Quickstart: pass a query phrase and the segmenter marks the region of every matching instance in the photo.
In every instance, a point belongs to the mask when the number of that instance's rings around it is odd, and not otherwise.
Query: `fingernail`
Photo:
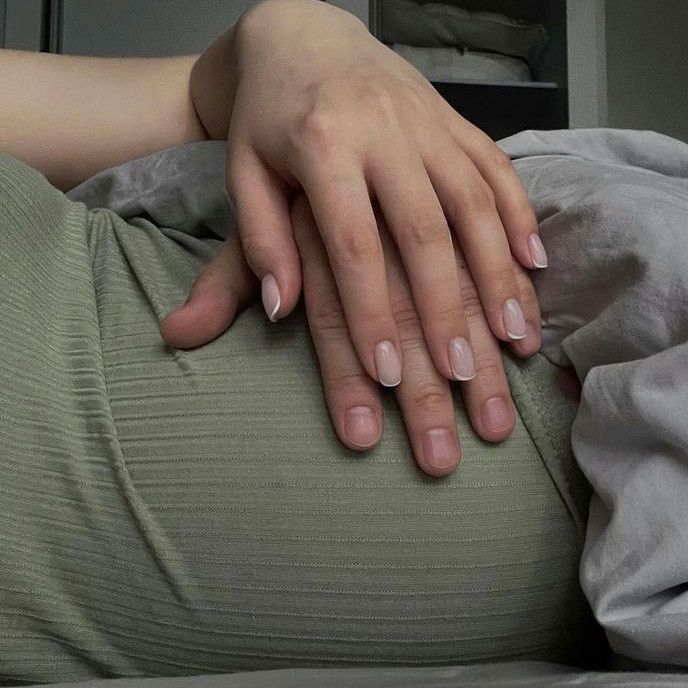
[[[500,432],[510,427],[512,422],[512,414],[504,398],[500,396],[493,396],[486,400],[483,405],[482,414],[482,420],[484,425],[490,430],[494,432]]]
[[[263,277],[261,285],[262,287],[262,299],[265,311],[271,321],[275,323],[277,319],[274,317],[280,306],[281,302],[279,290],[277,283],[274,277],[270,272]]]
[[[504,324],[507,334],[510,339],[522,339],[526,337],[526,324],[524,316],[520,306],[516,299],[511,298],[505,302],[503,311],[504,315]]]
[[[450,361],[453,373],[455,378],[460,381],[467,381],[475,377],[476,372],[471,348],[466,339],[459,337],[455,337],[450,341],[449,350]]]
[[[347,409],[345,416],[345,434],[352,443],[361,446],[367,446],[372,444],[377,440],[379,433],[378,425],[373,410],[367,406],[357,406]]]
[[[401,364],[396,349],[391,341],[385,340],[378,343],[375,349],[375,363],[379,381],[385,386],[391,387],[399,384],[401,380]]]
[[[439,469],[443,469],[455,464],[458,460],[459,448],[452,434],[445,428],[431,428],[423,434],[422,442],[424,454],[427,461],[431,466]]]
[[[548,266],[548,258],[543,243],[537,234],[532,233],[528,239],[531,255],[534,265],[538,268],[544,268]]]

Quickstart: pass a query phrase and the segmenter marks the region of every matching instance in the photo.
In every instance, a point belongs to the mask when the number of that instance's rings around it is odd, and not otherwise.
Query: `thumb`
[[[225,240],[211,261],[195,280],[187,300],[182,306],[168,314],[161,322],[160,333],[166,344],[178,348],[193,348],[204,344],[214,339],[227,330],[239,312],[251,302],[258,286],[255,277],[244,260],[239,239],[235,232]]]
[[[238,231],[246,261],[261,283],[263,305],[269,319],[273,322],[288,315],[298,303],[301,290],[301,268],[299,255],[293,236],[289,205],[288,192],[284,183],[274,171],[267,168],[253,150],[240,146],[229,149],[226,170],[228,193],[235,207]]]

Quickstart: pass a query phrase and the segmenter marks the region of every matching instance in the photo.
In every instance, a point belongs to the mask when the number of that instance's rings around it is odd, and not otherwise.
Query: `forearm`
[[[207,139],[208,135],[195,111],[190,89],[190,74],[199,55],[158,58],[108,58],[35,53],[24,51],[0,50],[0,150],[21,159],[44,174],[58,188],[66,191],[102,169],[178,144]]]
[[[247,32],[260,37],[252,42],[262,50],[263,37],[270,34],[271,26],[292,22],[299,37],[309,22],[334,13],[358,22],[352,15],[319,0],[262,0],[244,13],[235,24],[222,34],[200,55],[156,58],[72,56],[0,49],[0,150],[16,157],[43,173],[54,186],[66,191],[103,169],[173,146],[206,139],[227,140],[240,68],[237,43]]]

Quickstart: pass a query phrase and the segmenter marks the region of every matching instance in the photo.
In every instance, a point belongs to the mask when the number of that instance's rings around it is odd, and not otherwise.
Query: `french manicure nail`
[[[378,437],[379,433],[378,425],[373,410],[367,406],[356,406],[348,409],[345,415],[345,432],[350,441],[355,444],[360,446],[365,447],[374,443]]]
[[[532,233],[528,239],[533,264],[538,268],[544,268],[548,266],[548,258],[543,244],[538,234]]]
[[[385,340],[377,344],[375,350],[375,363],[379,381],[385,386],[392,387],[398,385],[401,380],[401,364],[396,349],[391,341]]]
[[[526,324],[524,316],[520,306],[516,299],[510,298],[504,304],[503,312],[504,316],[504,324],[508,337],[514,340],[526,338]]]
[[[422,441],[423,449],[426,459],[431,466],[438,469],[443,469],[455,464],[458,460],[459,450],[457,443],[451,433],[445,428],[431,428],[423,434]]]
[[[494,432],[499,432],[504,430],[511,426],[512,420],[512,414],[504,398],[500,396],[494,396],[489,398],[484,402],[482,410],[482,420],[485,426],[490,430]]]
[[[462,337],[455,337],[450,341],[449,350],[450,361],[453,373],[455,378],[460,381],[467,381],[475,377],[476,372],[471,348],[466,339]]]
[[[261,285],[263,306],[271,322],[276,322],[277,318],[274,317],[280,307],[281,301],[278,285],[274,277],[270,272],[263,277]]]

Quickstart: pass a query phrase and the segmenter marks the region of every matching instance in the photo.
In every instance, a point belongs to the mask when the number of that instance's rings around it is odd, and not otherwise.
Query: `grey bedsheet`
[[[526,661],[468,666],[432,667],[289,669],[247,672],[229,674],[172,678],[108,679],[74,683],[50,684],[54,688],[563,688],[574,686],[585,688],[648,688],[686,685],[686,677],[679,674],[627,672],[584,672],[559,664]]]
[[[652,132],[599,130],[542,133],[524,132],[501,143],[513,158],[535,205],[551,267],[534,275],[545,323],[543,353],[554,362],[572,363],[584,384],[581,404],[572,429],[573,454],[593,488],[580,574],[582,587],[615,652],[645,663],[688,665],[688,385],[688,145]]]
[[[535,207],[551,267],[533,274],[543,314],[543,352],[554,364],[572,364],[583,383],[582,401],[571,433],[575,456],[594,489],[580,571],[582,586],[615,651],[649,667],[652,663],[688,666],[688,446],[688,144],[651,132],[600,129],[521,133],[499,142],[512,159]],[[91,207],[108,207],[126,218],[143,215],[158,224],[224,236],[235,228],[234,215],[223,185],[225,143],[203,142],[173,148],[102,172],[67,194]],[[580,683],[584,685],[638,685],[630,683]],[[519,685],[493,680],[483,685]],[[229,686],[267,684],[224,682]],[[430,682],[413,685],[450,685]]]

